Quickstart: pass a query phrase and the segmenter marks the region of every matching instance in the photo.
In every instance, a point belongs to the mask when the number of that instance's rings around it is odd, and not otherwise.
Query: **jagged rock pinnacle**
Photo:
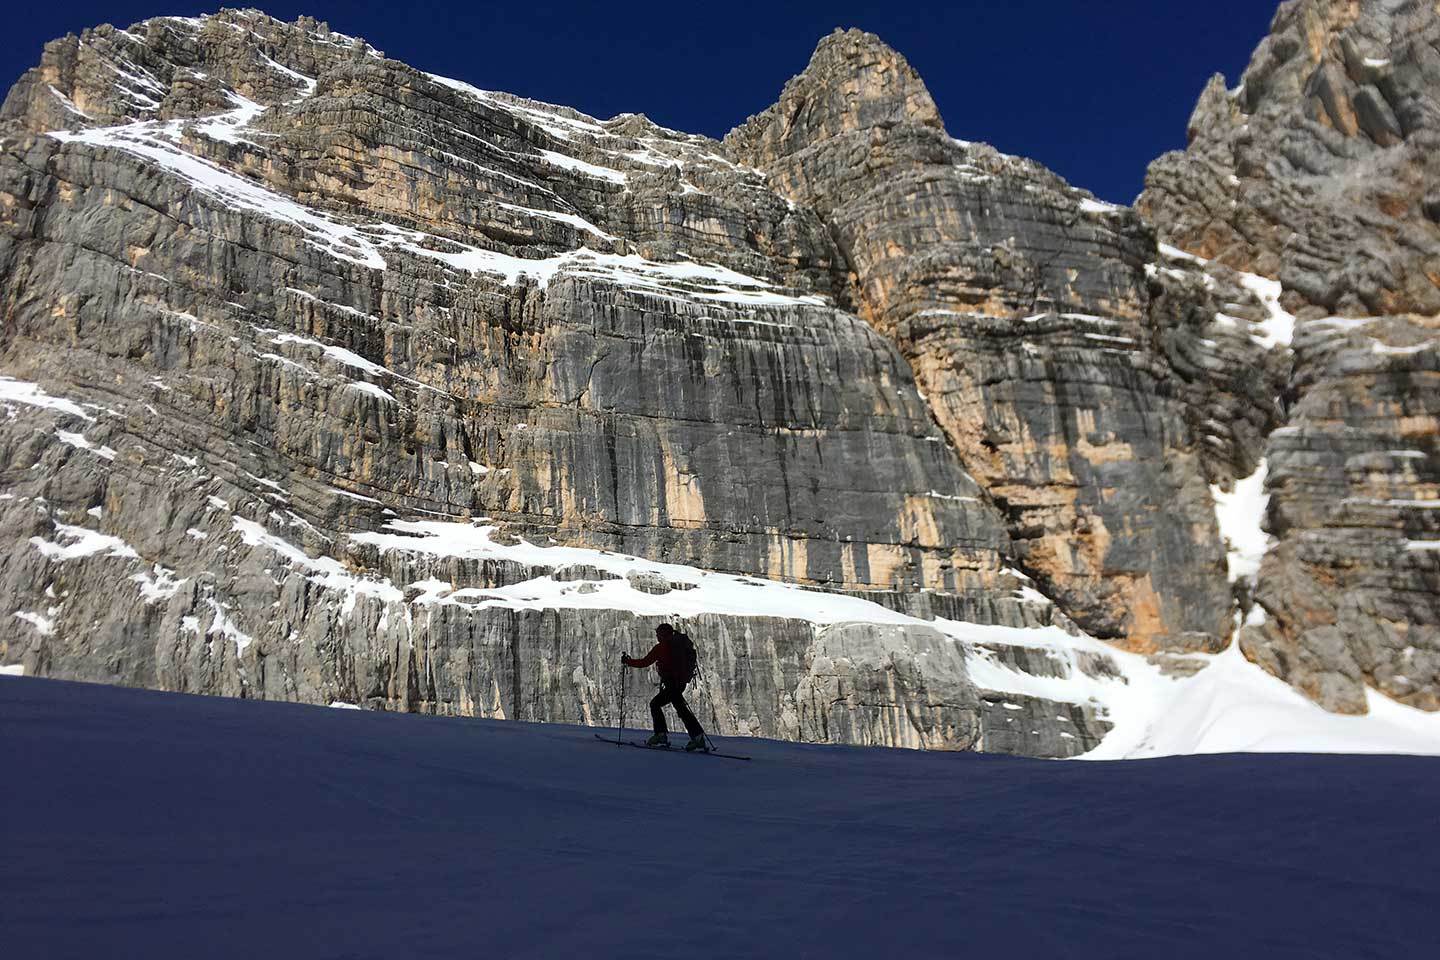
[[[749,155],[787,154],[811,144],[861,129],[912,123],[943,130],[940,114],[924,82],[906,59],[875,35],[857,29],[837,30],[820,40],[805,70],[787,83],[776,104],[749,120],[727,136],[726,143],[733,149]]]

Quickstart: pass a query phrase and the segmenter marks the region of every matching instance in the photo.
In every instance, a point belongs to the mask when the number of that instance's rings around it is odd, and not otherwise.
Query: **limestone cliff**
[[[1241,640],[1245,654],[1334,711],[1366,713],[1368,687],[1425,710],[1440,709],[1440,444],[1440,157],[1440,12],[1430,0],[1292,0],[1281,5],[1271,30],[1233,91],[1217,76],[1206,88],[1191,120],[1189,149],[1156,160],[1138,205],[1173,245],[1213,262],[1270,278],[1294,333],[1273,344],[1285,369],[1286,423],[1267,440],[1268,530],[1275,540],[1259,572],[1256,607]]]
[[[0,662],[37,674],[201,692],[466,715],[611,724],[619,714],[617,655],[644,648],[656,622],[676,620],[701,643],[700,713],[713,730],[812,740],[1069,756],[1094,748],[1121,719],[1134,670],[1196,670],[1250,612],[1249,654],[1303,687],[1283,631],[1346,594],[1279,586],[1317,569],[1301,538],[1272,550],[1257,581],[1215,508],[1236,482],[1264,475],[1321,507],[1334,503],[1333,457],[1363,456],[1368,517],[1386,515],[1397,470],[1421,484],[1434,424],[1405,383],[1436,370],[1413,318],[1302,330],[1288,350],[1293,297],[1264,262],[1199,245],[1183,229],[1185,200],[1146,203],[1169,247],[1135,211],[1102,203],[1033,162],[948,137],[931,96],[901,55],[858,30],[831,34],[775,104],[717,143],[627,114],[607,120],[422,73],[307,17],[288,24],[252,10],[167,18],[55,40],[0,108]],[[1434,604],[1433,552],[1401,549],[1411,580],[1350,616]],[[1385,397],[1388,418],[1327,441],[1337,403],[1369,411]],[[1281,509],[1277,498],[1271,529],[1321,524],[1311,508]],[[1346,673],[1394,691],[1398,669]],[[645,713],[632,686],[628,722]]]
[[[873,36],[851,30],[825,38],[805,72],[787,85],[777,104],[730,134],[725,144],[738,157],[767,171],[771,184],[824,218],[854,279],[857,311],[899,344],[948,439],[1005,515],[1021,566],[1087,631],[1138,650],[1217,650],[1229,636],[1232,604],[1207,484],[1204,437],[1191,421],[1192,389],[1205,390],[1203,373],[1171,362],[1172,340],[1183,333],[1182,315],[1201,290],[1172,287],[1153,277],[1158,254],[1152,231],[1131,211],[1099,202],[1035,163],[947,137],[932,99],[908,63]]]
[[[249,10],[196,19],[162,18],[56,41],[6,101],[0,176],[0,300],[4,315],[0,526],[6,539],[0,655],[34,673],[218,693],[537,719],[614,720],[618,653],[641,648],[659,619],[681,619],[706,644],[711,717],[720,730],[859,742],[1068,754],[1093,744],[1106,727],[1083,697],[1069,704],[981,689],[966,672],[978,657],[1065,671],[1018,648],[968,643],[976,627],[1074,629],[1011,565],[1013,549],[1003,518],[938,429],[899,351],[844,305],[834,245],[816,213],[789,202],[713,142],[626,115],[606,122],[421,73],[308,19],[286,25]],[[785,582],[864,597],[847,626],[831,601]],[[748,583],[753,576],[754,604],[695,587]],[[701,583],[635,557],[710,571]],[[1001,701],[1034,716],[1021,734]]]

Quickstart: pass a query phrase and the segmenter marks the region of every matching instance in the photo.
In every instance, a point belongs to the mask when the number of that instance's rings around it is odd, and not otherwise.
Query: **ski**
[[[624,746],[629,746],[640,749],[655,751],[670,751],[671,747],[653,747],[641,742],[629,740],[621,740],[607,737],[595,733],[595,738],[599,741]],[[682,748],[676,748],[674,752],[696,754],[743,761],[751,761],[752,757],[719,752],[713,750],[703,751],[686,751]]]

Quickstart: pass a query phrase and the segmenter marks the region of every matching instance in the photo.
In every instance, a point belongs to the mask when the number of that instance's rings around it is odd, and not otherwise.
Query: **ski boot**
[[[653,747],[669,748],[668,735],[663,732],[656,732],[649,737],[646,742],[647,747]]]
[[[699,751],[709,753],[709,748],[702,733],[701,735],[691,737],[689,741],[684,748],[687,752]]]

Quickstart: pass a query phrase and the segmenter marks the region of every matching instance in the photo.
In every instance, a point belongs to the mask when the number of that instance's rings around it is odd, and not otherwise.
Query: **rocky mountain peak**
[[[1365,713],[1371,688],[1430,710],[1440,703],[1440,665],[1435,624],[1440,622],[1434,546],[1440,478],[1440,366],[1435,352],[1440,340],[1440,103],[1440,7],[1431,0],[1293,0],[1282,5],[1234,90],[1212,78],[1191,118],[1187,150],[1165,155],[1152,164],[1138,208],[1155,223],[1163,239],[1203,259],[1212,278],[1220,264],[1272,278],[1270,302],[1294,314],[1278,355],[1287,366],[1286,424],[1269,435],[1254,487],[1268,496],[1267,529],[1273,538],[1258,571],[1255,608],[1240,636],[1244,653],[1333,711]]]
[[[1392,313],[1440,314],[1440,103],[1440,16],[1434,3],[1411,0],[1294,0],[1282,6],[1234,91],[1212,78],[1190,122],[1188,150],[1163,156],[1152,165],[1138,208],[1158,225],[1164,238],[1189,252],[1283,281],[1294,306],[1312,305],[1320,312],[1362,317]]]
[[[925,84],[907,60],[877,36],[857,29],[837,30],[820,40],[805,70],[787,83],[776,103],[732,132],[725,141],[733,150],[746,155],[788,155],[820,142],[852,132],[907,123],[944,130],[940,114]]]
[[[1217,124],[1230,125],[1237,120],[1239,113],[1235,100],[1228,88],[1223,74],[1218,73],[1213,75],[1204,89],[1187,125],[1187,144],[1193,144],[1202,137]]]
[[[1168,365],[1149,327],[1154,300],[1145,267],[1158,258],[1152,233],[1129,210],[1100,202],[1037,163],[948,136],[924,84],[905,60],[873,36],[850,30],[826,37],[806,70],[787,84],[776,103],[725,138],[731,156],[766,172],[769,185],[824,219],[851,273],[855,310],[901,346],[951,443],[980,482],[996,491],[1023,568],[1085,629],[1136,649],[1216,649],[1227,632],[1230,603],[1202,477],[1202,456],[1169,387],[1135,373]],[[1193,545],[1183,563],[1164,558],[1132,534],[1162,528]],[[1077,478],[1103,475],[1101,486],[1076,497]],[[1123,408],[1145,411],[1129,423],[1110,422],[1110,412]],[[1054,334],[1046,347],[1036,342],[1037,328]],[[1262,421],[1271,402],[1261,399],[1255,407]],[[1053,400],[1062,394],[1070,398],[1061,412]],[[1181,297],[1164,300],[1166,314]]]
[[[266,65],[295,62],[309,78],[356,49],[370,49],[363,41],[332,32],[325,23],[306,17],[287,24],[256,10],[224,10],[200,18],[154,17],[123,29],[105,24],[48,43],[39,65],[20,78],[0,107],[0,122],[9,133],[75,130],[142,119],[171,119],[209,115],[232,107],[225,90],[265,103],[283,99],[297,86],[296,71]]]
[[[1414,82],[1430,56],[1424,53],[1426,31],[1434,28],[1435,4],[1408,0],[1293,0],[1278,11],[1270,35],[1259,45],[1235,95],[1246,115],[1286,115],[1299,111],[1304,117],[1347,138],[1362,138],[1380,146],[1392,146],[1417,130],[1435,97],[1434,91]]]

